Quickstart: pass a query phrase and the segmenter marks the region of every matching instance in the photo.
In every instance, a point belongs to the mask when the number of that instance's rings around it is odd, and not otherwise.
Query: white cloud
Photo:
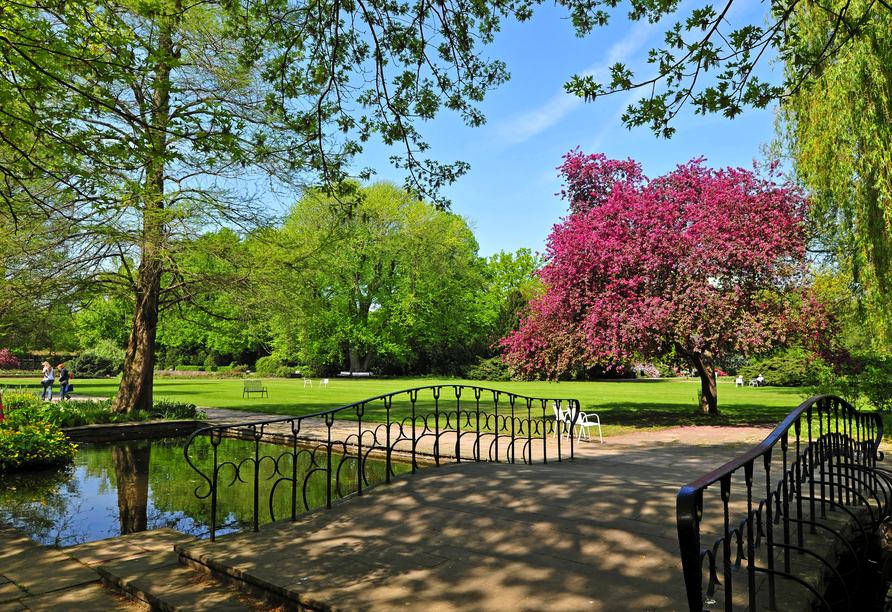
[[[560,90],[540,108],[526,112],[511,120],[509,124],[503,125],[500,129],[500,135],[506,140],[512,143],[520,143],[543,131],[561,120],[581,103],[581,99]]]
[[[499,129],[500,137],[513,144],[521,143],[540,133],[561,120],[582,104],[582,99],[560,90],[539,108],[522,113],[504,123]],[[644,45],[654,30],[654,26],[647,23],[639,23],[632,27],[625,37],[615,43],[608,49],[605,59],[582,72],[582,76],[590,75],[605,81],[609,75],[609,67],[618,62],[625,63]]]

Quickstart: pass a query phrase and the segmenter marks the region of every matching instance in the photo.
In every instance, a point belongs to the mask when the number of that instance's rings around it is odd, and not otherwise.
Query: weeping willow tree
[[[892,181],[892,18],[892,12],[867,0],[837,1],[820,7],[812,3],[799,3],[796,14],[798,39],[795,46],[818,53],[831,40],[846,39],[847,44],[841,47],[786,101],[781,115],[799,179],[813,194],[813,213],[824,247],[839,269],[849,274],[856,294],[862,301],[875,344],[886,351],[892,344]],[[787,73],[796,69],[796,55],[787,58]]]

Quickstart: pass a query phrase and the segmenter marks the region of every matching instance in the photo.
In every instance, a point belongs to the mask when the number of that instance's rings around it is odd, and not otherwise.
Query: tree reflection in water
[[[147,441],[135,444],[119,445],[111,447],[111,453],[117,484],[117,494],[121,535],[126,535],[147,530],[147,517],[149,490],[149,472],[151,452],[151,445]]]

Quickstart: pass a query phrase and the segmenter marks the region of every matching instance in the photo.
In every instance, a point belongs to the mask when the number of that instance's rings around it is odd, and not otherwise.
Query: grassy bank
[[[476,385],[537,398],[570,398],[579,400],[584,411],[598,413],[607,436],[645,429],[655,429],[694,424],[728,425],[778,422],[802,401],[801,390],[794,388],[735,388],[732,382],[720,382],[718,391],[721,416],[711,419],[695,410],[699,381],[678,379],[604,382],[515,382],[501,383],[479,382],[449,379],[411,378],[358,380],[331,379],[328,388],[319,388],[317,378],[312,388],[306,387],[301,379],[263,379],[270,397],[242,398],[242,379],[177,379],[159,378],[154,381],[154,398],[167,398],[200,406],[237,409],[286,415],[303,415],[330,409],[399,390],[442,384]],[[117,392],[118,379],[78,379],[73,381],[76,395],[111,397]],[[27,388],[40,394],[40,379],[0,379],[0,388]],[[382,420],[385,413],[379,402],[366,408],[365,420]],[[406,401],[395,401],[393,409],[394,414],[406,415],[410,407]],[[462,399],[474,397],[467,391]]]

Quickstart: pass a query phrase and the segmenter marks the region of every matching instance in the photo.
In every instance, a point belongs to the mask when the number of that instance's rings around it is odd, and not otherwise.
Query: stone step
[[[257,609],[247,597],[242,597],[236,590],[215,581],[207,576],[194,571],[180,564],[178,554],[171,551],[151,554],[128,560],[114,561],[93,567],[101,577],[102,584],[131,598],[138,603],[147,605],[150,609],[165,612],[252,612]]]

